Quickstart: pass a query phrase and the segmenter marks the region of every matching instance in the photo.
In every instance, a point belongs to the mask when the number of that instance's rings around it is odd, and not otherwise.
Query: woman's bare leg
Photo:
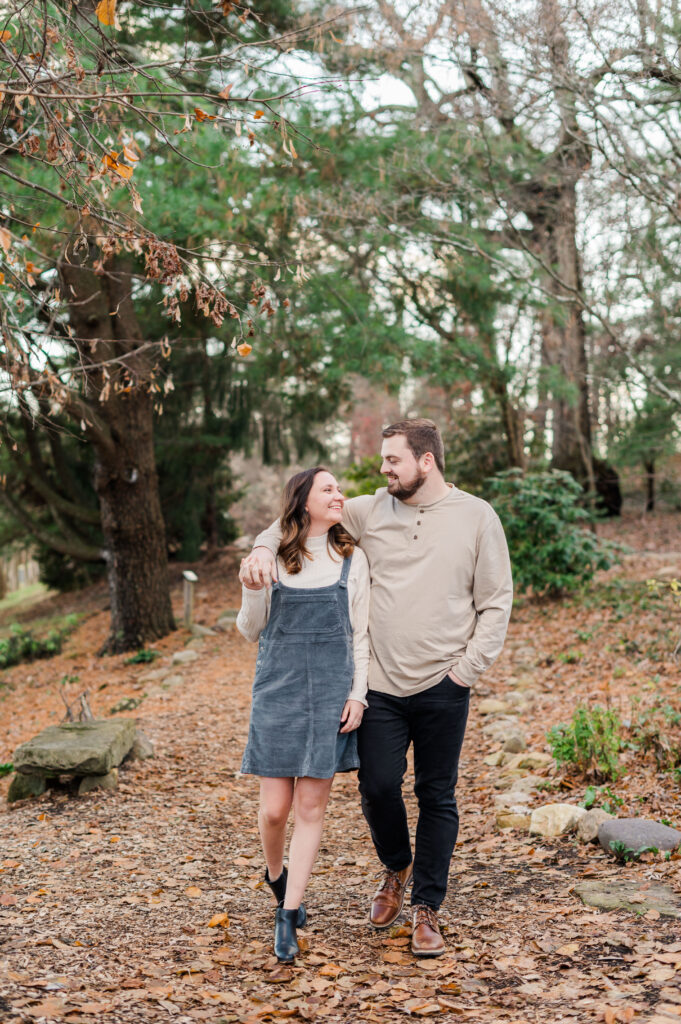
[[[287,823],[294,796],[294,778],[268,778],[260,777],[260,803],[258,821],[263,851],[270,879],[274,881],[279,878],[283,869],[283,861]]]
[[[333,780],[304,777],[296,780],[293,801],[295,823],[289,849],[289,860],[287,885],[284,909],[294,909],[300,906],[315,860],[321,839],[324,816]]]

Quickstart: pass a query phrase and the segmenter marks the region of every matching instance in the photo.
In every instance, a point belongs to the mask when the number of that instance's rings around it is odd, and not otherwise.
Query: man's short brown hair
[[[443,441],[439,430],[435,423],[428,418],[402,420],[387,427],[382,431],[382,437],[386,438],[398,435],[403,435],[412,454],[418,459],[428,451],[432,454],[436,465],[441,474],[445,474]]]

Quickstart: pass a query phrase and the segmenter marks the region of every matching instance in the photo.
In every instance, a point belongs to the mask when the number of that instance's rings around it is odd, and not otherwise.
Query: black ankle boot
[[[287,868],[284,866],[280,875],[274,882],[270,879],[268,870],[266,867],[265,876],[265,881],[272,891],[279,907],[283,907],[286,891],[287,875],[288,877]],[[301,928],[305,926],[307,922],[306,907],[302,903],[298,909],[298,917],[296,923],[296,927]]]
[[[299,951],[296,933],[296,925],[299,909],[286,909],[278,906],[275,915],[274,952],[280,962],[287,963],[292,962]]]

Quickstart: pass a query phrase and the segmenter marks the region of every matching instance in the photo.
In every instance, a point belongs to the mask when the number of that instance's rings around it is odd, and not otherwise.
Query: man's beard
[[[390,494],[400,500],[406,500],[412,497],[426,481],[426,475],[420,472],[418,472],[412,481],[408,484],[400,483],[397,479],[393,481],[388,480],[388,490]]]

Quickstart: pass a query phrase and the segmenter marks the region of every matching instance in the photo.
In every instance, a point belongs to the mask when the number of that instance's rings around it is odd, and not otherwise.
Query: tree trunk
[[[85,432],[95,447],[96,459],[94,486],[99,500],[111,602],[111,633],[101,653],[115,653],[133,649],[166,635],[175,628],[170,598],[165,531],[158,490],[153,441],[153,397],[148,387],[153,367],[147,354],[139,351],[142,339],[131,295],[132,273],[116,257],[104,259],[90,236],[88,254],[76,253],[71,245],[59,267],[65,294],[69,296],[69,314],[83,370],[82,403],[72,397],[66,411],[81,417]]]
[[[654,460],[644,460],[644,467],[646,474],[646,503],[645,508],[646,512],[650,512],[654,511],[656,498],[655,490],[656,480],[655,464]]]
[[[552,462],[555,468],[569,471],[578,479],[594,486],[591,444],[591,427],[584,324],[580,302],[581,278],[576,240],[576,200],[574,184],[560,184],[554,189],[549,211],[545,209],[537,231],[543,262],[554,270],[556,277],[546,275],[547,292],[555,296],[555,305],[544,310],[542,317],[542,360],[551,392]]]

